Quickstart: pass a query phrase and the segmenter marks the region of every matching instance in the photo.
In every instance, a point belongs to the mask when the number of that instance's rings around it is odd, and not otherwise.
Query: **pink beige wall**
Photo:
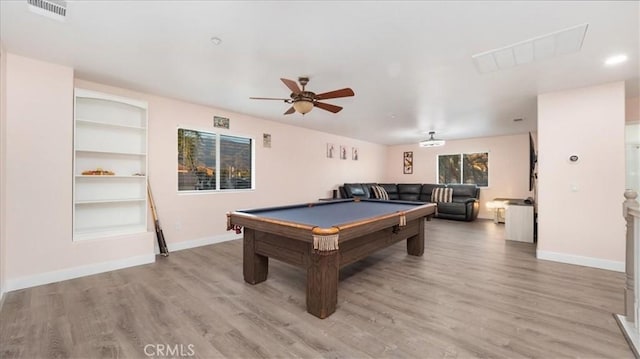
[[[72,242],[72,217],[73,69],[6,53],[6,197],[2,199],[6,209],[6,276],[8,290],[43,282],[62,274],[73,276],[69,269],[100,265],[113,261],[148,262],[152,261],[153,244],[151,235],[141,238],[118,237],[108,241],[101,240],[78,242]],[[92,268],[84,268],[86,273],[91,272]]]
[[[626,104],[625,115],[627,123],[635,123],[640,122],[640,97],[632,97],[626,99]]]
[[[6,211],[4,199],[6,195],[5,176],[6,178],[5,162],[6,148],[5,144],[6,122],[6,107],[5,103],[6,97],[6,53],[0,47],[0,309],[3,302],[2,300],[6,284],[5,273],[6,259]]]
[[[625,112],[625,93],[623,81],[609,84],[539,95],[538,103],[539,182],[538,187],[538,244],[537,253],[540,258],[623,271],[625,256],[625,226],[621,212],[625,183],[625,155],[624,138]],[[571,163],[567,158],[574,154],[579,156],[578,163]]]
[[[5,289],[10,290],[132,265],[153,261],[153,235],[151,221],[148,235],[141,239],[124,237],[76,242],[72,242],[73,87],[77,86],[146,101],[149,105],[149,173],[159,213],[170,250],[176,250],[236,238],[236,234],[226,231],[226,212],[233,209],[313,201],[326,196],[340,183],[359,180],[377,181],[383,174],[386,147],[339,136],[322,133],[184,102],[74,79],[73,69],[7,53],[6,58],[6,119],[6,130],[2,137],[6,144],[6,170],[2,173],[6,184],[6,195],[1,198],[2,207],[6,209],[6,248],[0,255],[5,267]],[[219,193],[177,194],[177,125],[213,131],[212,119],[214,115],[231,118],[231,128],[224,133],[249,136],[256,140],[256,191]],[[326,142],[359,148],[359,160],[326,159]],[[272,148],[262,148],[262,133],[272,134]]]
[[[407,145],[391,146],[387,152],[387,166],[384,181],[394,183],[437,183],[437,155],[454,154],[474,152],[489,152],[489,187],[481,189],[480,200],[481,204],[479,218],[492,218],[492,214],[486,207],[486,202],[498,197],[515,198],[522,198],[533,197],[533,192],[530,192],[528,179],[529,173],[529,138],[527,133],[522,135],[502,136],[469,139],[463,140],[447,141],[445,146],[432,148],[422,148],[417,145]],[[404,151],[413,151],[414,163],[414,169],[413,174],[403,174],[403,155]]]

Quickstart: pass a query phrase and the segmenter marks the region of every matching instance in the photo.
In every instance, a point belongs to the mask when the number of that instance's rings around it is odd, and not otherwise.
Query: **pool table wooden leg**
[[[419,222],[419,229],[418,234],[414,236],[407,239],[407,252],[409,255],[420,256],[424,255],[425,237],[425,219],[420,219]]]
[[[316,316],[323,319],[335,312],[337,304],[337,290],[339,275],[339,250],[329,251],[319,251],[311,249],[309,261],[307,269],[307,292],[306,297],[307,311]]]
[[[268,269],[268,257],[261,255],[255,253],[255,230],[244,227],[243,248],[243,272],[245,281],[251,284],[256,284],[264,281],[267,279]]]

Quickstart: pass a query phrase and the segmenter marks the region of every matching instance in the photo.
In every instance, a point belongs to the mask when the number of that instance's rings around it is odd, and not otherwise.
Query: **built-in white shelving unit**
[[[74,240],[82,240],[121,235],[147,232],[147,104],[144,102],[82,89],[75,89],[74,152]],[[99,170],[114,172],[114,175],[83,175],[84,171]]]

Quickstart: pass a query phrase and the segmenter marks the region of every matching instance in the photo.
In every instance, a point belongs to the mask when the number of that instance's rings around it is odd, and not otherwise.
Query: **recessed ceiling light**
[[[211,37],[210,41],[215,45],[220,45],[222,41],[222,39],[218,37],[214,37],[216,36],[212,37]]]
[[[618,54],[620,55],[616,55],[608,57],[605,61],[605,65],[610,66],[616,65],[624,62],[628,59],[627,55],[623,54]]]

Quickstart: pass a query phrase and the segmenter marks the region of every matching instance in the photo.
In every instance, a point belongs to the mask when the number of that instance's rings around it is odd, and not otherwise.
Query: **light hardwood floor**
[[[0,358],[94,358],[112,357],[145,358],[144,347],[148,344],[165,344],[201,358],[219,357],[240,358],[269,357],[405,358],[478,357],[505,358],[535,357],[540,358],[629,358],[633,357],[611,313],[623,313],[623,274],[535,259],[535,245],[504,240],[504,226],[485,220],[468,223],[435,219],[427,224],[427,243],[424,257],[407,256],[404,241],[341,270],[337,311],[327,319],[321,320],[305,312],[305,275],[300,269],[271,260],[268,281],[254,286],[244,283],[242,276],[242,242],[235,241],[176,252],[151,264],[8,293],[0,315]],[[150,353],[158,346],[149,346],[146,350]]]

